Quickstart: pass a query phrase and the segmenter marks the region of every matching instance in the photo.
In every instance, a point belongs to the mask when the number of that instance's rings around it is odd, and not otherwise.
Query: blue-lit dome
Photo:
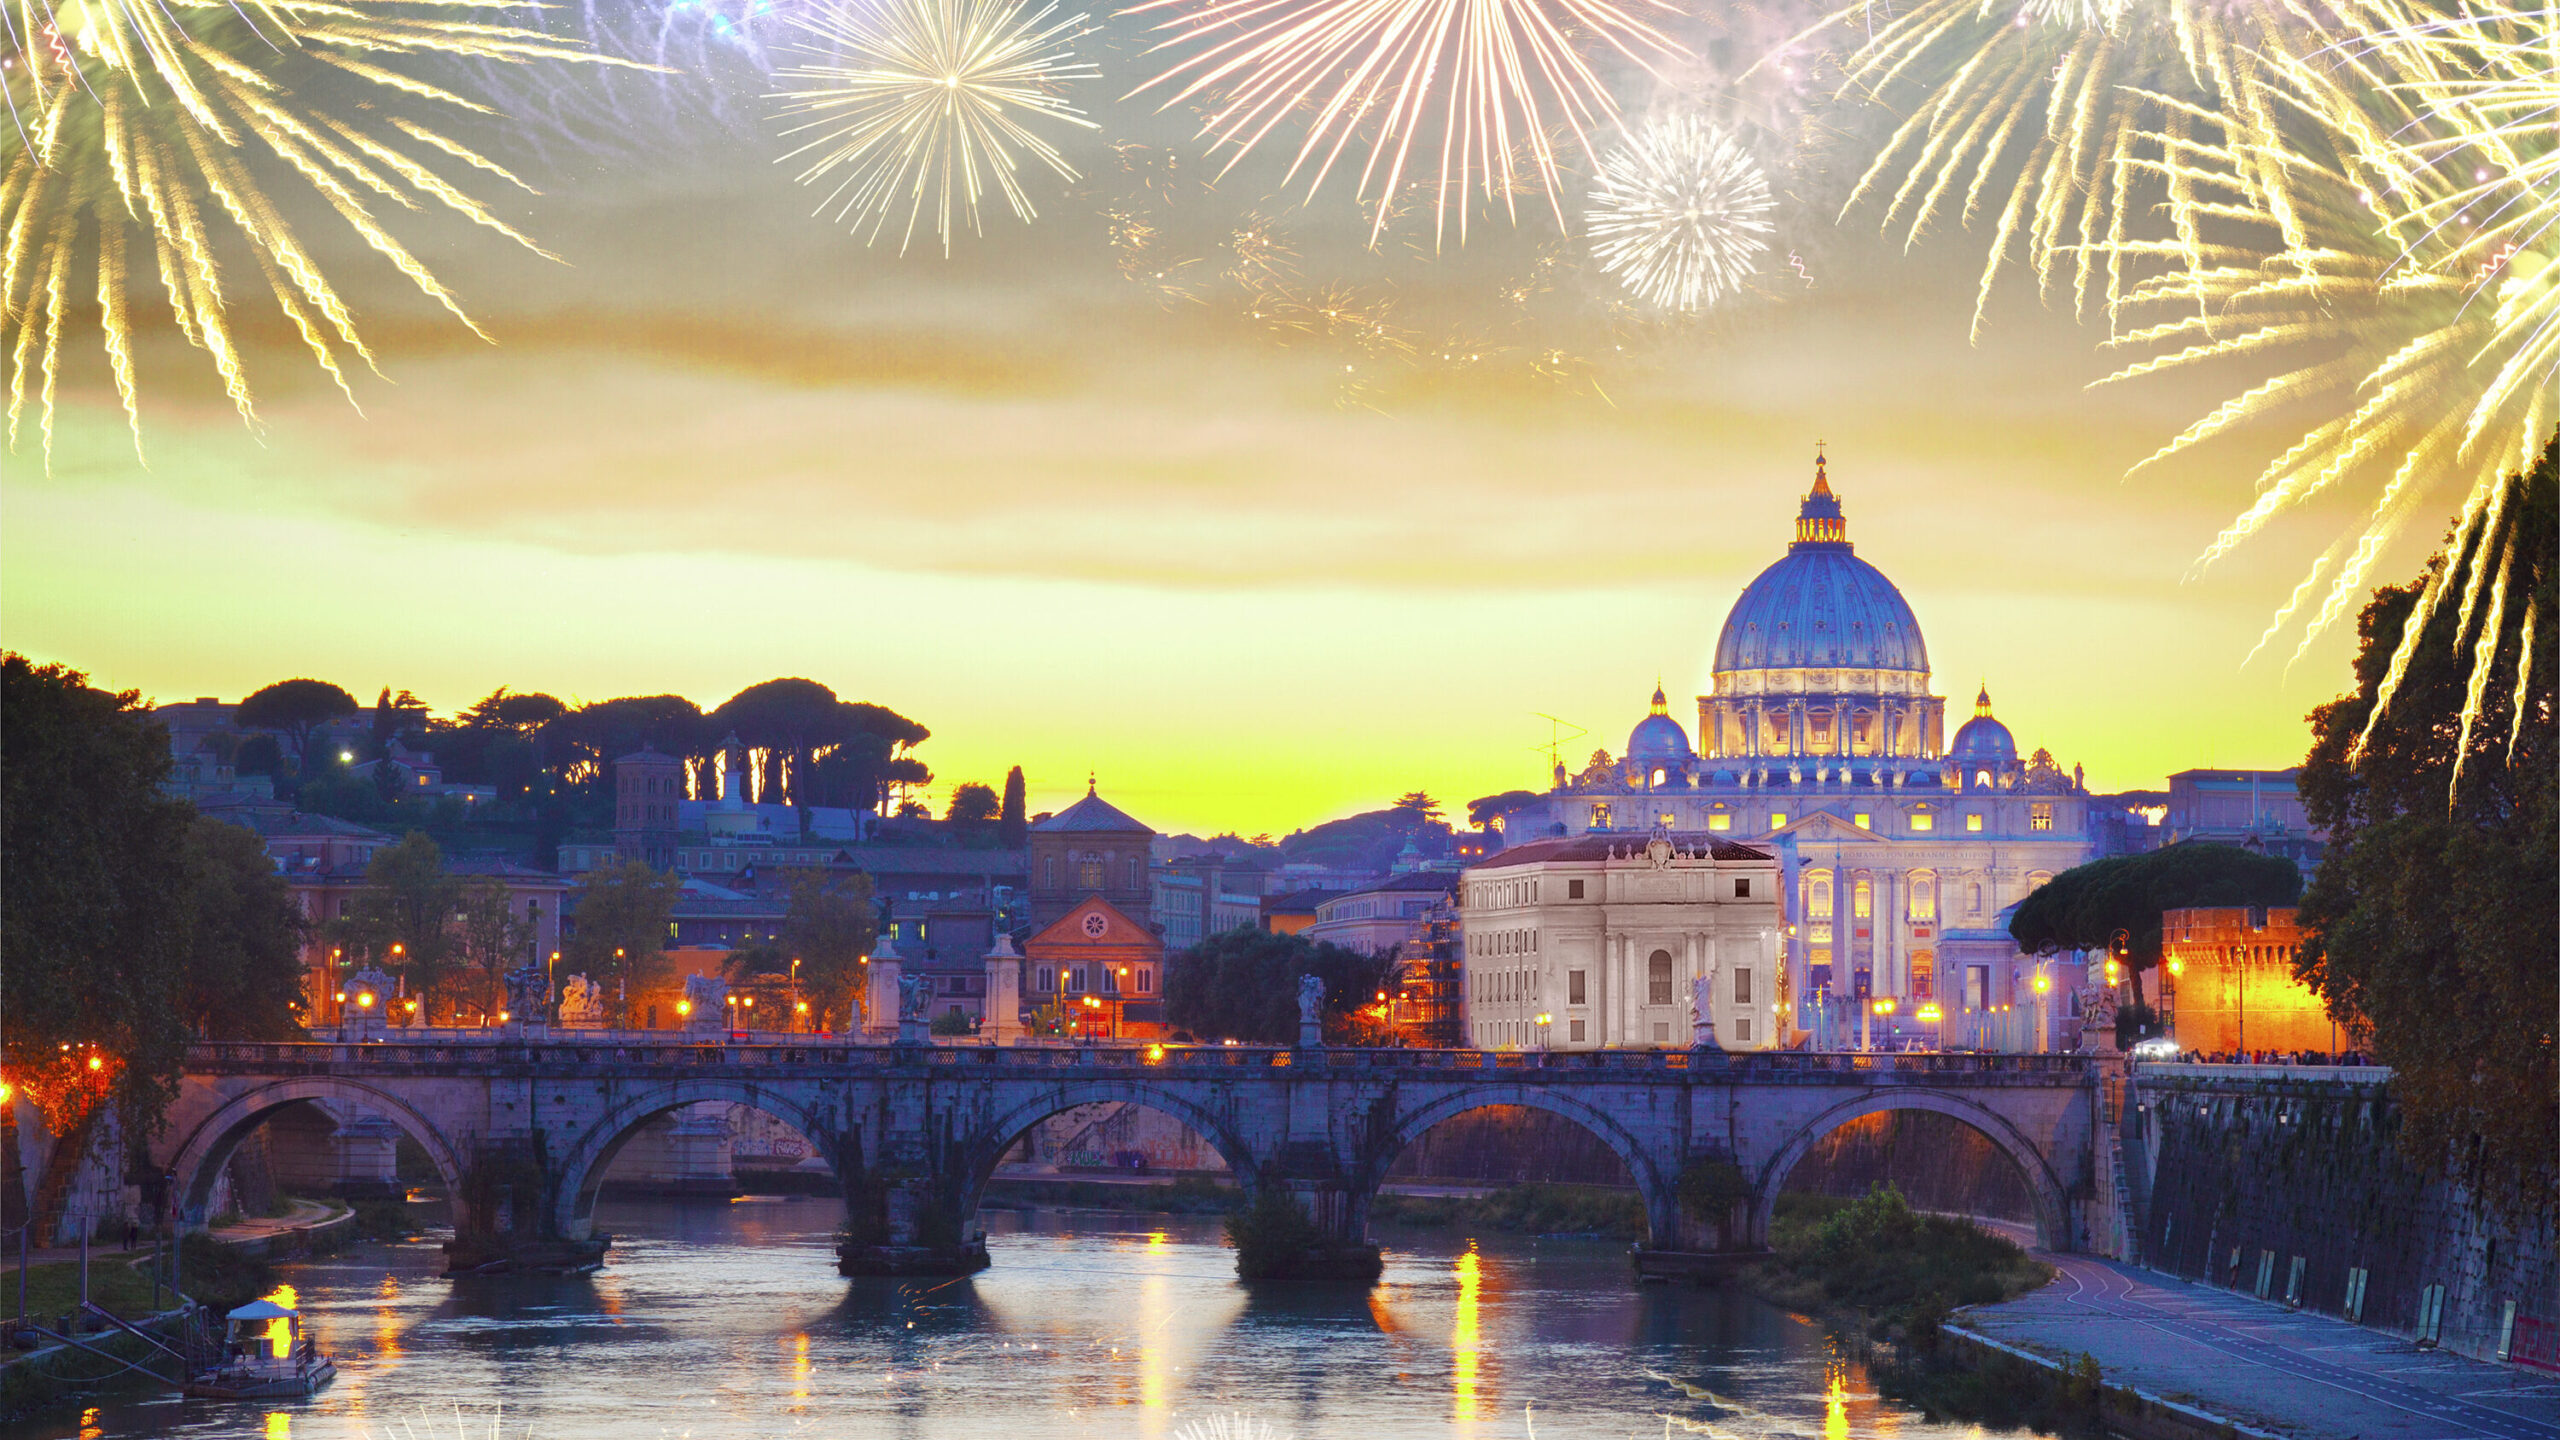
[[[1929,667],[1920,626],[1903,595],[1878,569],[1853,555],[1839,501],[1828,485],[1825,462],[1818,457],[1815,486],[1804,498],[1789,553],[1762,572],[1745,590],[1726,620],[1714,658],[1715,672],[1810,668],[1926,672]]]
[[[2004,762],[2015,761],[2018,751],[2013,735],[2004,724],[1993,717],[1986,684],[1978,694],[1974,718],[1969,720],[1958,730],[1948,751],[1950,757],[1960,762],[1994,760]]]
[[[1690,741],[1683,727],[1667,713],[1667,701],[1664,691],[1658,686],[1653,695],[1650,714],[1634,728],[1627,743],[1626,760],[1648,764],[1686,762],[1692,755]]]

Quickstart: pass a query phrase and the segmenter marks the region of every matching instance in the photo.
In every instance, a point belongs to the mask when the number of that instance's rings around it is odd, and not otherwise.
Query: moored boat
[[[229,1311],[222,1358],[216,1365],[191,1377],[182,1389],[188,1396],[231,1400],[308,1398],[335,1378],[334,1362],[318,1351],[297,1310],[272,1298],[263,1298]]]

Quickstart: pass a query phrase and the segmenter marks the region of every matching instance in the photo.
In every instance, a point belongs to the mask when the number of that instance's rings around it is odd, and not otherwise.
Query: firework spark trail
[[[1188,49],[1191,53],[1129,94],[1168,89],[1167,107],[1208,96],[1201,133],[1233,168],[1300,106],[1313,113],[1287,173],[1287,184],[1304,174],[1311,199],[1365,126],[1374,127],[1355,193],[1376,208],[1370,243],[1376,244],[1418,155],[1439,157],[1433,197],[1435,244],[1454,226],[1462,244],[1468,228],[1470,187],[1517,219],[1513,155],[1521,145],[1560,226],[1565,224],[1556,133],[1568,133],[1587,151],[1590,132],[1616,116],[1616,104],[1577,39],[1582,37],[1648,72],[1686,52],[1645,17],[1676,12],[1656,0],[1209,0],[1143,0],[1130,14],[1166,13],[1155,50]]]
[[[2464,492],[2443,570],[2430,573],[2379,686],[2366,737],[2386,712],[2434,615],[2451,600],[2459,648],[2479,612],[2503,620],[2517,558],[2505,543],[2506,471],[2530,466],[2560,409],[2560,79],[2549,12],[2491,4],[2456,19],[2394,24],[2379,6],[2355,5],[2335,25],[2258,55],[2245,78],[2246,102],[2217,110],[2148,96],[2165,113],[2142,160],[2174,203],[2203,218],[2176,220],[2174,236],[2111,240],[2109,264],[2149,271],[2116,292],[2114,346],[2160,351],[2099,383],[2212,362],[2262,362],[2277,372],[2226,401],[2143,463],[2165,459],[2297,400],[2334,399],[2337,417],[2307,431],[2260,472],[2258,499],[2206,549],[2205,563],[2227,554],[2284,511],[2339,485],[2372,484],[2377,494],[2360,527],[2342,536],[2280,611],[2269,637],[2304,607],[2322,568],[2334,565],[2295,656],[2353,611],[2387,545],[2446,483]],[[2497,657],[2495,622],[2463,659],[2469,682],[2460,724],[2464,747],[2493,704],[2485,689]],[[2522,683],[2495,703],[2523,705]]]
[[[1062,84],[1099,75],[1065,48],[1088,24],[1082,13],[1053,21],[1054,4],[1030,12],[1006,0],[887,0],[884,5],[830,4],[792,23],[824,44],[791,46],[807,62],[780,68],[777,75],[806,85],[777,93],[781,115],[798,121],[785,136],[817,133],[780,158],[784,162],[810,157],[796,179],[812,186],[836,176],[834,187],[821,204],[874,244],[903,200],[907,211],[899,251],[907,250],[930,197],[944,254],[949,255],[956,208],[973,233],[982,233],[978,206],[990,178],[1017,216],[1028,223],[1037,212],[1019,177],[1023,156],[1072,181],[1078,173],[1054,144],[1023,122],[1034,119],[1099,129],[1057,93]]]
[[[1696,114],[1679,112],[1647,123],[1601,163],[1586,224],[1596,261],[1634,293],[1667,309],[1695,313],[1735,291],[1755,269],[1757,256],[1767,250],[1774,204],[1765,175],[1733,135]]]
[[[84,242],[95,247],[100,338],[139,459],[142,447],[127,256],[130,231],[142,228],[175,328],[190,346],[206,351],[243,421],[256,422],[253,399],[229,322],[229,304],[205,216],[208,207],[244,238],[270,294],[322,367],[346,390],[340,349],[373,363],[350,311],[253,173],[252,161],[274,161],[314,191],[377,255],[470,326],[458,301],[373,215],[359,196],[367,191],[410,211],[439,205],[544,253],[395,140],[399,136],[478,169],[508,173],[467,146],[392,108],[409,102],[486,112],[467,97],[355,57],[356,53],[521,66],[553,62],[614,63],[529,28],[444,18],[453,0],[237,0],[98,0],[57,10],[50,0],[0,0],[11,34],[49,37],[45,45],[20,47],[5,86],[23,141],[0,172],[0,344],[11,345],[10,416],[22,414],[34,382],[48,462],[66,283]],[[367,94],[341,110],[298,98],[346,89],[335,77],[353,77]],[[497,0],[500,13],[533,8]]]

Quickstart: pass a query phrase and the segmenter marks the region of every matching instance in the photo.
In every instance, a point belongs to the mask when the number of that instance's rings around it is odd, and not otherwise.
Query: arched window
[[[1648,959],[1648,1004],[1667,1005],[1672,1004],[1672,958],[1667,950],[1655,950]]]
[[[1979,915],[1982,911],[1983,905],[1983,887],[1979,884],[1972,884],[1969,888],[1969,914]]]
[[[1871,881],[1861,878],[1855,882],[1852,901],[1854,917],[1861,920],[1872,918],[1873,896]]]
[[[1993,782],[1989,771],[1977,771],[1974,782],[1977,788],[1990,789]]]
[[[1077,887],[1086,890],[1100,890],[1106,887],[1106,873],[1104,864],[1098,856],[1089,855],[1079,858]]]
[[[1816,920],[1829,920],[1833,914],[1833,880],[1827,872],[1814,872],[1809,881],[1807,910],[1808,918]]]
[[[1055,889],[1058,885],[1059,863],[1055,853],[1044,857],[1043,872],[1043,888]]]
[[[1123,888],[1131,890],[1138,889],[1141,883],[1139,861],[1134,857],[1128,857],[1124,865],[1125,882]]]
[[[1934,921],[1936,914],[1937,885],[1933,872],[1915,871],[1910,876],[1909,907],[1909,919],[1918,922]]]

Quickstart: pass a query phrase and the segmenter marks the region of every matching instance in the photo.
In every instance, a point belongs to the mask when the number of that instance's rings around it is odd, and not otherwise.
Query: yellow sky
[[[1401,367],[1366,407],[1342,405],[1338,354],[1245,331],[1214,304],[1160,305],[1125,286],[1096,252],[1090,204],[945,261],[865,251],[808,219],[785,183],[714,156],[681,176],[555,171],[520,216],[576,266],[492,254],[458,233],[425,245],[500,343],[488,348],[379,289],[367,293],[388,380],[362,384],[360,415],[272,342],[257,355],[263,431],[247,434],[164,337],[147,346],[149,470],[137,469],[93,359],[72,366],[51,475],[27,448],[0,460],[0,643],[160,698],[239,694],[289,674],[321,675],[363,695],[401,685],[450,710],[501,684],[587,699],[675,690],[708,705],[772,675],[805,675],[931,726],[923,756],[945,783],[1027,771],[1036,809],[1063,803],[1092,768],[1120,805],[1164,830],[1283,832],[1424,787],[1447,802],[1540,782],[1549,712],[1618,750],[1660,673],[1688,722],[1727,606],[1782,549],[1820,437],[1855,543],[1907,593],[1955,714],[1984,678],[2012,729],[2106,789],[2148,787],[2191,765],[2287,766],[2306,748],[2302,714],[2341,688],[2350,633],[2330,636],[2287,672],[2292,634],[2244,667],[2270,613],[2359,502],[2346,496],[2305,511],[2200,578],[2190,563],[2238,508],[2272,429],[2130,483],[2122,475],[2221,396],[2214,388],[2084,388],[2109,368],[2091,332],[2013,296],[1979,347],[1966,344],[1973,242],[1914,260],[1854,236],[1804,237],[1819,284],[1769,291],[1702,326],[1573,331],[1603,395]],[[1451,285],[1496,262],[1499,238],[1456,258],[1394,257]],[[2376,573],[2412,572],[2428,533]]]

